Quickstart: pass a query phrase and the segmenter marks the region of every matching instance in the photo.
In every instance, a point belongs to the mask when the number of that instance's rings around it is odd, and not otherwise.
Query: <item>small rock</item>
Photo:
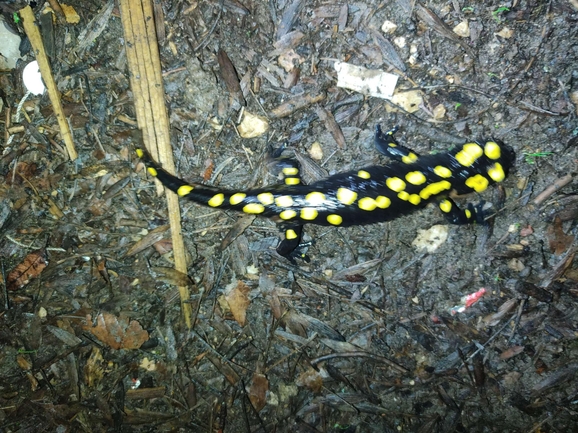
[[[499,32],[498,32],[495,34],[505,39],[508,39],[512,37],[513,35],[513,30],[507,27],[505,27]]]
[[[406,45],[407,44],[406,39],[405,37],[400,36],[393,39],[394,46],[395,45],[399,48],[404,48]]]
[[[391,34],[396,30],[398,26],[394,23],[388,20],[386,20],[382,25],[381,29],[383,33],[387,34]]]
[[[454,33],[461,37],[468,38],[470,37],[470,31],[469,24],[467,20],[461,21],[458,25],[453,28]]]
[[[245,110],[244,114],[243,119],[238,126],[238,131],[241,137],[246,138],[254,138],[262,135],[268,130],[269,126],[267,119],[261,116],[253,114]]]
[[[311,147],[308,152],[311,158],[317,161],[318,161],[322,160],[323,156],[323,150],[319,142],[315,141],[311,146]]]
[[[292,49],[290,49],[281,54],[278,58],[278,62],[281,67],[287,72],[291,72],[293,69],[304,61],[303,57],[299,55]]]
[[[434,119],[439,120],[443,119],[444,118],[446,114],[446,110],[443,104],[439,104],[433,108],[433,115]]]

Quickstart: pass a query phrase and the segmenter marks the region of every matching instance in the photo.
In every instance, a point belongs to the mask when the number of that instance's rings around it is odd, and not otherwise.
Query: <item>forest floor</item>
[[[458,203],[486,201],[494,206],[486,225],[449,226],[435,205],[386,223],[346,228],[306,226],[309,262],[292,263],[275,253],[279,230],[271,220],[245,217],[181,200],[183,231],[188,258],[188,274],[175,273],[166,205],[134,154],[139,142],[119,8],[105,15],[106,1],[69,1],[81,18],[77,25],[55,20],[47,38],[53,42],[52,66],[79,157],[71,163],[64,150],[48,98],[30,98],[24,106],[26,127],[0,149],[0,262],[3,278],[0,311],[0,432],[198,431],[202,432],[578,432],[578,271],[577,248],[578,74],[578,5],[576,1],[390,1],[220,0],[159,2],[155,15],[173,149],[180,178],[238,190],[277,183],[269,168],[269,148],[286,144],[286,153],[299,160],[306,183],[343,171],[389,162],[373,148],[374,128],[399,126],[396,139],[419,154],[436,153],[484,136],[502,140],[516,151],[515,168],[501,185]],[[395,98],[389,101],[337,87],[336,61],[399,75]],[[240,106],[268,122],[269,131],[254,138],[241,138],[237,129]],[[16,108],[24,93],[17,70],[0,75],[4,108]],[[448,236],[428,252],[413,245],[417,235],[434,227]],[[178,286],[188,285],[194,321],[190,330],[183,321]],[[98,21],[103,26],[88,49],[78,49],[81,31],[95,28]],[[308,101],[301,106],[283,104],[298,99]],[[468,294],[480,299],[466,304]]]

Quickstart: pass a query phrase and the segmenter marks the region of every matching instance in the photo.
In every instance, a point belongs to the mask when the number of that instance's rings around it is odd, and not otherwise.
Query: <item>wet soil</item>
[[[157,31],[174,154],[179,177],[239,191],[278,182],[270,170],[269,150],[286,144],[285,154],[299,159],[306,182],[342,171],[388,161],[373,148],[374,128],[399,126],[398,141],[421,154],[444,151],[467,140],[490,136],[505,142],[517,152],[515,168],[503,184],[458,203],[487,201],[491,217],[485,225],[448,226],[435,205],[387,223],[347,228],[306,227],[309,262],[291,263],[274,252],[279,233],[273,221],[257,218],[249,225],[242,216],[181,201],[182,219],[188,263],[187,275],[175,272],[166,206],[133,152],[139,145],[120,14],[116,6],[88,50],[76,50],[80,33],[103,14],[104,1],[69,1],[81,18],[77,25],[54,20],[52,65],[79,156],[74,163],[66,157],[48,98],[30,98],[24,127],[10,143],[3,141],[0,163],[0,261],[3,279],[0,313],[0,431],[390,432],[578,432],[578,263],[576,259],[578,128],[578,4],[574,1],[463,2],[361,1],[352,3],[293,0],[166,1],[156,9]],[[396,102],[369,97],[336,86],[335,60],[399,75]],[[18,70],[0,75],[4,110],[16,107],[24,94]],[[269,130],[255,138],[241,138],[237,129],[240,107],[267,120]],[[420,232],[441,225],[448,239],[428,253],[411,244]],[[178,285],[189,286],[194,325],[187,329],[181,313]],[[317,102],[280,111],[288,100],[322,95]],[[390,32],[381,29],[386,21],[397,26]],[[465,305],[468,294],[480,299]]]

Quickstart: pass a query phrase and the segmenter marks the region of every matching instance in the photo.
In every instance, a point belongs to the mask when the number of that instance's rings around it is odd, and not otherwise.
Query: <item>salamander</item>
[[[149,174],[156,178],[166,187],[181,197],[185,197],[199,204],[224,210],[228,209],[270,218],[278,223],[285,236],[276,249],[278,253],[291,259],[297,254],[304,224],[342,227],[370,224],[388,221],[422,208],[434,201],[451,224],[465,224],[483,220],[480,208],[470,205],[465,209],[461,210],[449,196],[450,192],[461,194],[485,191],[490,185],[505,180],[516,156],[510,147],[497,140],[479,140],[467,142],[446,152],[421,156],[398,143],[394,136],[397,128],[385,132],[377,125],[374,139],[377,150],[394,160],[389,165],[376,165],[337,174],[305,186],[299,176],[298,162],[288,158],[278,158],[276,162],[283,176],[283,183],[263,188],[232,190],[227,190],[196,183],[189,183],[167,172],[144,151],[137,148],[137,154],[144,163]]]

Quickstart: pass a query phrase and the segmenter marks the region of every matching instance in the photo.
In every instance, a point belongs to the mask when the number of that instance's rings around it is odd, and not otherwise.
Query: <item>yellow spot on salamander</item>
[[[235,193],[230,197],[229,201],[231,205],[236,205],[240,203],[246,198],[246,194],[244,193]]]
[[[419,195],[422,199],[427,200],[433,195],[439,194],[444,191],[451,189],[451,183],[445,180],[443,181],[435,182],[428,185],[420,191]]]
[[[357,197],[357,193],[354,191],[350,190],[346,188],[338,188],[336,196],[339,202],[346,205],[350,205],[354,203],[356,201]]]
[[[298,175],[299,171],[298,168],[294,167],[286,167],[282,169],[282,173],[286,176],[294,176]]]
[[[404,201],[408,201],[409,199],[410,194],[405,191],[402,191],[398,193],[398,198],[399,198]]]
[[[285,184],[288,185],[299,185],[300,183],[300,179],[297,177],[289,177],[285,178]]]
[[[406,174],[405,178],[406,178],[407,182],[414,185],[420,185],[426,182],[427,179],[423,173],[419,171],[414,171]]]
[[[147,171],[151,176],[156,177],[157,175],[157,170],[155,168],[151,167],[147,167]]]
[[[301,218],[302,219],[310,221],[315,219],[318,215],[318,211],[314,208],[308,207],[306,207],[301,210],[300,216]]]
[[[219,193],[215,195],[207,202],[209,206],[213,207],[217,207],[221,205],[223,203],[224,199],[224,195],[223,193]]]
[[[289,240],[292,240],[297,238],[298,236],[296,232],[292,229],[289,229],[285,231],[285,238]]]
[[[331,214],[327,216],[327,221],[331,224],[336,226],[341,224],[343,220],[341,216],[336,214]]]
[[[420,204],[421,200],[421,198],[419,195],[415,194],[411,194],[408,199],[409,202],[415,205],[416,205]]]
[[[496,160],[500,158],[501,156],[501,149],[499,145],[495,142],[491,141],[487,142],[486,143],[484,149],[484,153],[489,159]]]
[[[242,208],[243,212],[250,214],[257,214],[262,213],[265,209],[265,208],[262,204],[258,203],[249,203]]]
[[[312,192],[308,194],[307,194],[305,198],[308,203],[308,205],[315,206],[319,206],[323,204],[326,200],[326,198],[324,194],[320,192]]]
[[[177,191],[178,196],[183,197],[189,194],[194,188],[193,186],[189,185],[184,185],[180,187],[179,187]]]
[[[471,211],[467,209],[466,210],[465,208],[464,213],[469,221],[470,218],[471,220],[472,215]]]
[[[488,179],[481,175],[482,174],[477,174],[474,176],[469,178],[465,181],[465,185],[479,193],[483,191],[488,187],[489,183]]]
[[[439,202],[439,207],[443,213],[448,213],[450,212],[452,208],[452,204],[451,201],[447,200],[443,200]]]
[[[275,204],[279,207],[290,207],[292,206],[294,202],[292,197],[288,195],[283,195],[285,196],[280,196],[275,199]]]
[[[257,195],[257,199],[264,205],[270,205],[274,202],[274,198],[273,194],[269,192],[264,192],[266,193],[261,193]]]
[[[139,158],[142,158],[144,155],[144,151],[141,149],[136,149],[136,153]]]
[[[452,174],[451,170],[446,167],[439,165],[434,168],[434,173],[440,177],[445,178],[449,178],[453,175]]]
[[[418,158],[416,154],[412,152],[411,152],[407,155],[402,157],[402,162],[406,164],[410,164],[415,162]]]
[[[397,177],[391,177],[386,180],[386,185],[392,190],[396,192],[399,192],[404,190],[406,186],[406,183],[401,179]]]
[[[466,167],[470,166],[480,157],[484,154],[483,149],[476,143],[467,143],[463,145],[462,150],[455,155],[455,159],[462,165]]]
[[[382,209],[388,208],[391,204],[391,200],[387,197],[383,196],[378,196],[375,200],[377,207],[381,208]]]
[[[297,214],[297,212],[293,210],[284,210],[286,211],[282,211],[279,215],[280,218],[284,220],[289,220],[295,218],[295,217]]]
[[[373,198],[369,197],[364,197],[360,199],[359,198],[358,204],[359,208],[363,210],[370,211],[374,210],[377,206],[376,202]]]
[[[504,180],[506,175],[501,164],[500,163],[496,163],[496,164],[488,169],[488,174],[492,180],[496,182],[500,182]]]
[[[364,170],[361,170],[357,173],[358,177],[365,179],[370,179],[370,173]]]

